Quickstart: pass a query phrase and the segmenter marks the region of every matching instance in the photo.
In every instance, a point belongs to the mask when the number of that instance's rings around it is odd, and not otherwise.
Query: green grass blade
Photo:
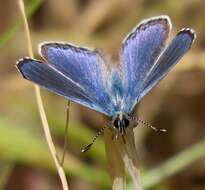
[[[21,17],[17,18],[14,24],[12,24],[6,32],[0,36],[0,48],[3,48],[16,33],[20,28],[22,25],[22,23],[20,18]],[[27,15],[27,16],[29,20],[32,16],[38,9],[44,1],[45,0],[32,0],[32,2],[31,0],[27,6],[26,5]]]
[[[178,154],[171,158],[154,169],[151,170],[142,175],[142,179],[144,188],[147,189],[148,189],[158,184],[166,179],[171,176],[172,176],[178,172],[179,172],[195,162],[200,159],[204,157],[205,157],[205,139],[200,142],[190,147]],[[134,189],[134,186],[130,184],[128,190],[130,190]]]
[[[13,127],[14,125],[4,120],[0,119],[0,148],[1,158],[5,160],[17,162],[26,164],[31,165],[34,167],[39,167],[51,170],[52,172],[56,172],[55,168],[48,149],[46,143],[43,138],[25,128],[22,128],[17,126]],[[65,158],[64,167],[67,174],[76,176],[93,183],[98,185],[101,187],[106,188],[110,187],[110,181],[106,171],[93,167],[89,166],[89,165],[82,162],[76,158],[69,154],[67,154]],[[61,155],[61,149],[57,148],[59,155]]]

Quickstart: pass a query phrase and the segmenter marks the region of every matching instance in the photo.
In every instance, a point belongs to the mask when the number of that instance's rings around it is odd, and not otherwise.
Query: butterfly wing
[[[78,48],[68,44],[52,43],[46,43],[41,46],[41,53],[47,63],[42,63],[38,61],[31,59],[24,59],[20,60],[17,66],[20,71],[26,79],[30,80],[49,90],[70,100],[88,107],[111,117],[113,109],[112,101],[104,86],[107,71],[106,66],[101,58],[97,52],[82,48]]]
[[[51,91],[75,102],[83,105],[109,116],[113,116],[116,112],[120,111],[130,113],[136,104],[151,88],[157,84],[188,50],[192,43],[194,34],[187,30],[181,31],[167,48],[164,51],[165,42],[168,36],[171,26],[168,16],[160,16],[145,21],[139,24],[123,43],[121,51],[121,64],[114,68],[108,69],[100,55],[96,51],[92,51],[84,48],[78,48],[68,44],[54,43],[46,43],[41,46],[41,53],[47,64],[28,58],[20,60],[17,66],[25,78],[34,82]]]
[[[144,95],[145,95],[157,84],[158,84],[161,79],[166,76],[166,75],[169,71],[182,57],[190,48],[196,36],[194,31],[191,29],[187,28],[180,31],[172,41],[165,49],[159,57],[158,59],[150,70],[147,76],[143,85],[143,89],[139,97],[140,100]]]
[[[125,112],[130,113],[137,102],[138,97],[144,83],[144,79],[165,46],[165,42],[169,34],[171,28],[171,24],[168,16],[161,16],[159,17],[155,17],[151,19],[144,21],[138,25],[124,41],[122,45],[121,54],[121,60],[124,79],[124,97],[122,103],[122,110]]]

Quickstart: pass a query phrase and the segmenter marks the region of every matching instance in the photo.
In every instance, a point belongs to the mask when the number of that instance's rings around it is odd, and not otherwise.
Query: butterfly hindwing
[[[178,33],[171,43],[167,46],[158,59],[150,70],[143,85],[143,90],[140,95],[139,99],[145,95],[147,93],[164,77],[165,77],[168,72],[179,60],[190,48],[195,38],[195,32],[191,29],[187,28],[180,31]]]

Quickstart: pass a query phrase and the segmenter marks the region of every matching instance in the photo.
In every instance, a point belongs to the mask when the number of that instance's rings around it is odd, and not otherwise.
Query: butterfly
[[[41,44],[39,50],[44,62],[30,58],[26,58],[20,59],[17,63],[17,67],[24,78],[33,82],[48,90],[65,98],[101,113],[112,118],[112,127],[116,129],[123,135],[126,129],[130,124],[132,113],[135,107],[143,97],[167,75],[167,74],[190,48],[196,36],[194,30],[187,28],[180,30],[171,42],[167,46],[166,44],[171,28],[171,22],[169,16],[163,15],[145,20],[138,24],[128,36],[123,40],[119,55],[119,64],[112,64],[106,61],[102,54],[96,50],[92,50],[85,48],[77,47],[70,44],[51,42]]]

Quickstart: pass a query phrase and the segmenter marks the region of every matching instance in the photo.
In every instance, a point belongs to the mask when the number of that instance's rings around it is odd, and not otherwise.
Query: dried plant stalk
[[[64,171],[60,164],[58,160],[56,151],[50,132],[48,123],[44,109],[42,100],[40,92],[40,88],[36,85],[34,85],[35,87],[35,91],[37,102],[39,112],[41,119],[42,124],[45,135],[46,140],[48,144],[48,146],[54,161],[60,178],[62,184],[63,190],[69,190],[69,189]],[[34,58],[34,54],[33,53],[31,40],[30,33],[26,16],[25,11],[24,4],[23,0],[19,0],[19,5],[23,20],[25,29],[25,31],[28,43],[28,48],[29,56],[33,58]]]
[[[124,190],[126,189],[126,185],[125,170],[124,164],[120,154],[117,149],[115,142],[112,139],[112,131],[108,130],[110,129],[105,129],[104,133],[104,137],[106,152],[108,160],[109,169],[112,179],[112,189],[115,190]]]
[[[122,138],[120,138],[116,141],[115,142],[116,147],[125,165],[125,166],[129,173],[132,179],[136,190],[141,190],[143,189],[140,177],[139,164],[134,138],[134,132],[132,127],[131,126],[126,129],[125,142],[124,142]]]

